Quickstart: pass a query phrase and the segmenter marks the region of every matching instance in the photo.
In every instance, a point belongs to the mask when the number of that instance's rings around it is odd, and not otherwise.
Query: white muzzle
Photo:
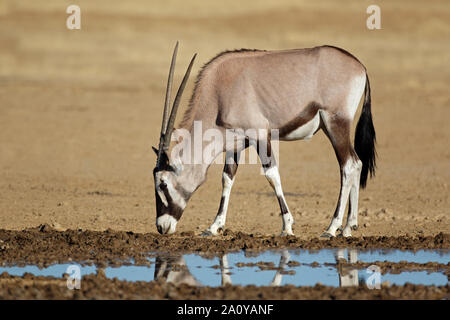
[[[168,214],[164,214],[156,219],[156,225],[157,229],[160,234],[173,234],[176,230],[177,221],[175,218]]]

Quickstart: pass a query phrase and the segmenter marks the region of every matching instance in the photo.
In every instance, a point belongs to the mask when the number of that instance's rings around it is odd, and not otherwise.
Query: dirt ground
[[[36,265],[42,269],[56,263],[67,263],[71,261],[84,265],[95,264],[98,272],[94,275],[84,275],[81,280],[82,285],[80,290],[67,290],[66,274],[59,277],[45,276],[35,276],[26,272],[23,276],[12,276],[5,272],[0,275],[0,299],[254,299],[449,299],[450,286],[428,286],[407,284],[403,286],[383,284],[381,290],[369,290],[366,286],[337,288],[319,285],[312,287],[297,287],[290,285],[279,287],[235,286],[227,285],[223,287],[200,287],[179,283],[175,284],[167,282],[168,276],[159,278],[155,275],[155,280],[148,282],[130,282],[122,280],[106,278],[103,269],[108,266],[117,267],[130,264],[132,258],[134,265],[151,265],[150,258],[158,252],[166,252],[160,254],[175,256],[189,252],[200,253],[204,258],[219,256],[231,251],[244,250],[250,255],[262,249],[287,248],[319,249],[340,247],[365,249],[396,248],[409,250],[450,248],[450,235],[441,233],[433,237],[386,237],[336,238],[329,240],[302,240],[296,237],[256,236],[227,230],[220,239],[208,237],[194,237],[188,233],[168,237],[153,233],[143,234],[111,230],[103,231],[89,231],[77,230],[57,231],[46,225],[21,231],[0,230],[0,266],[15,266]],[[370,265],[378,265],[382,274],[409,271],[441,272],[450,277],[450,262],[446,264],[433,262],[423,263],[377,261],[369,263],[360,262],[350,264],[344,260],[340,260],[333,264],[326,264],[341,271],[347,268],[366,268]],[[272,263],[259,262],[251,264],[236,263],[236,268],[257,266],[262,270],[283,270]],[[185,265],[178,265],[175,258],[168,268],[175,273],[185,269],[190,274]],[[172,281],[183,278],[180,272],[178,278],[171,276]],[[289,261],[293,265],[299,265],[297,261]],[[310,265],[319,265],[316,261]],[[219,269],[218,265],[212,267]]]
[[[327,44],[344,48],[359,58],[367,68],[372,88],[372,109],[377,136],[378,166],[376,176],[360,194],[359,227],[351,240],[333,239],[328,246],[351,244],[356,247],[396,239],[397,247],[426,239],[421,248],[436,248],[435,239],[444,239],[441,247],[448,248],[449,221],[450,142],[450,95],[448,89],[450,78],[450,3],[446,1],[376,1],[381,9],[382,30],[368,30],[366,9],[373,1],[366,0],[309,2],[300,0],[226,1],[159,1],[134,0],[123,2],[78,0],[82,18],[81,30],[67,30],[66,25],[68,1],[52,0],[38,3],[24,0],[3,0],[0,4],[0,224],[2,239],[0,255],[3,262],[15,260],[7,257],[8,245],[18,260],[23,246],[44,248],[26,233],[10,233],[46,224],[49,232],[73,230],[54,234],[62,246],[76,238],[76,230],[83,229],[86,233],[110,229],[126,235],[140,233],[145,239],[161,241],[159,249],[197,245],[202,251],[222,245],[233,247],[229,238],[237,235],[246,238],[237,243],[249,243],[248,236],[257,237],[261,247],[288,246],[291,239],[296,246],[320,243],[318,237],[329,224],[339,193],[339,170],[331,144],[321,131],[310,141],[280,142],[280,172],[287,201],[296,222],[293,229],[297,237],[277,240],[281,227],[278,202],[258,165],[240,165],[233,189],[227,219],[228,235],[215,240],[198,237],[213,222],[221,197],[221,165],[211,165],[207,181],[192,197],[173,237],[156,237],[154,189],[152,171],[156,159],[150,147],[158,143],[165,87],[171,52],[176,40],[180,41],[175,80],[178,84],[192,53],[199,53],[192,74],[219,52],[238,48],[278,49],[299,48]],[[428,293],[422,297],[441,298],[449,293],[447,288],[388,288],[380,297],[395,297],[399,290]],[[184,95],[178,120],[187,107],[194,81],[193,75]],[[299,298],[311,290],[309,297],[320,297],[321,289],[297,289]],[[342,297],[364,297],[358,289],[348,289]],[[33,297],[34,288],[21,296]],[[103,243],[94,239],[88,247]],[[106,247],[96,246],[100,253],[110,248]]]
[[[155,232],[155,204],[152,173],[155,157],[150,147],[157,144],[170,54],[176,39],[181,41],[175,81],[179,81],[193,52],[199,53],[193,73],[220,51],[238,48],[281,49],[306,47],[327,44],[343,47],[358,57],[368,69],[372,88],[372,108],[378,143],[378,168],[376,177],[360,195],[360,228],[353,236],[433,235],[449,231],[450,129],[447,122],[450,117],[448,84],[450,80],[450,4],[446,1],[380,1],[382,30],[368,30],[365,25],[367,1],[331,2],[282,1],[242,2],[166,1],[160,3],[137,0],[118,3],[107,1],[78,1],[82,14],[81,30],[68,30],[65,25],[67,1],[48,1],[39,4],[28,1],[4,0],[0,6],[0,195],[0,228],[17,230],[46,223],[60,229],[118,230],[138,232]],[[339,170],[331,144],[321,131],[310,141],[280,142],[280,171],[287,200],[296,221],[294,232],[303,239],[317,238],[328,225],[339,194]],[[239,169],[230,202],[227,227],[234,231],[272,235],[281,232],[278,202],[258,165],[242,165]],[[219,205],[221,189],[221,165],[212,165],[207,182],[194,194],[178,226],[178,231],[198,234],[212,223]],[[185,110],[193,85],[193,76],[183,99],[181,111]]]
[[[203,287],[194,287],[186,285],[175,286],[171,284],[157,281],[149,282],[128,282],[115,279],[108,279],[101,273],[94,275],[87,275],[82,278],[82,285],[80,290],[67,290],[66,280],[50,277],[36,277],[28,274],[23,277],[15,277],[4,274],[0,275],[0,299],[8,299],[13,296],[23,299],[144,299],[155,299],[192,300],[196,299],[209,300],[262,300],[266,299],[273,300],[288,299],[292,300],[307,299],[321,300],[340,299],[356,299],[360,300],[373,299],[417,299],[422,300],[427,299],[438,300],[450,298],[450,286],[434,286],[412,285],[384,287],[378,290],[372,290],[362,287],[332,288],[320,285],[312,287],[297,287],[290,285],[281,287],[227,286],[219,288]]]
[[[450,249],[450,235],[441,233],[435,236],[403,237],[388,237],[334,238],[329,240],[317,239],[303,240],[299,237],[265,236],[260,236],[227,230],[222,237],[197,237],[190,233],[183,233],[173,236],[165,236],[154,233],[148,233],[144,234],[111,230],[101,231],[89,231],[77,230],[57,231],[46,225],[42,226],[21,231],[0,230],[0,265],[8,265],[15,264],[19,265],[32,264],[44,267],[54,263],[64,263],[71,261],[81,263],[86,262],[103,265],[108,264],[120,265],[132,258],[136,264],[148,264],[146,259],[151,252],[170,252],[171,254],[192,252],[213,257],[218,254],[241,250],[260,252],[261,250],[283,248],[312,249],[314,250],[339,247],[343,248],[370,249],[395,248],[404,250],[437,249]]]

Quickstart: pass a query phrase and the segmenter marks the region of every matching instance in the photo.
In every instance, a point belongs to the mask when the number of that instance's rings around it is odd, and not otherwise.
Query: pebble
[[[362,210],[359,214],[360,214],[360,215],[365,217],[368,216],[369,212],[369,210],[367,209]]]
[[[392,211],[391,210],[386,208],[383,208],[378,211],[376,213],[377,216],[381,214],[384,215],[392,215]]]
[[[68,229],[62,227],[59,223],[55,222],[51,224],[51,227],[57,231],[61,231],[59,232],[64,231]]]

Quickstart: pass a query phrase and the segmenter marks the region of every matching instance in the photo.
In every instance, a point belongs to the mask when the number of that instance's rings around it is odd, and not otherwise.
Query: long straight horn
[[[164,137],[167,130],[168,118],[169,115],[170,101],[171,90],[173,82],[173,78],[179,42],[177,41],[174,49],[171,63],[169,73],[166,91],[164,110],[163,115],[161,128],[159,148],[158,147],[157,165],[159,165],[160,158],[163,150],[164,144]]]
[[[166,152],[168,150],[170,143],[171,137],[173,130],[176,116],[179,104],[188,79],[195,59],[197,55],[198,54],[194,54],[193,58],[191,59],[190,63],[178,90],[174,101],[169,120],[167,125],[167,129],[164,135],[164,143],[163,148]]]

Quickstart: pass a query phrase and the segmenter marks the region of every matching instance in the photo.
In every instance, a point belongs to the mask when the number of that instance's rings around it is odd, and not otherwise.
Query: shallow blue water
[[[219,286],[228,283],[235,285],[278,285],[313,286],[319,283],[329,286],[353,286],[360,285],[371,278],[381,283],[387,281],[391,284],[402,285],[406,283],[430,285],[444,285],[448,283],[448,277],[442,272],[414,271],[402,272],[398,274],[375,274],[365,269],[358,269],[350,265],[339,271],[335,266],[336,259],[344,259],[351,263],[359,261],[369,263],[377,261],[384,261],[397,262],[403,261],[420,263],[435,262],[446,264],[450,262],[450,250],[421,250],[416,252],[396,250],[377,250],[363,251],[352,249],[324,249],[316,251],[306,250],[274,250],[261,252],[255,256],[248,256],[244,251],[231,253],[211,259],[204,258],[197,254],[189,254],[174,256],[152,254],[149,260],[150,266],[127,265],[119,267],[104,267],[105,277],[131,281],[151,281],[158,277],[174,283],[184,282],[196,285],[213,286]],[[31,273],[37,276],[47,276],[62,277],[63,273],[73,274],[68,271],[69,266],[78,265],[81,276],[98,272],[96,266],[83,266],[71,263],[53,265],[40,269],[33,265],[22,267],[0,267],[0,273],[7,272],[12,275],[21,276],[25,273]],[[239,263],[250,264],[259,262],[270,263],[278,270],[262,270],[257,266],[238,266]],[[174,265],[179,267],[172,271]],[[310,265],[315,262],[315,266]]]

